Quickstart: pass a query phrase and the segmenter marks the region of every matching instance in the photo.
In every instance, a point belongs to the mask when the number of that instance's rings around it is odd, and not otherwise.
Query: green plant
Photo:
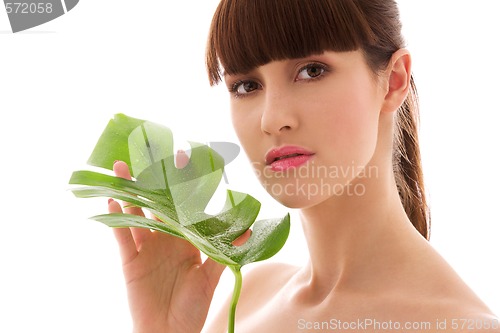
[[[117,114],[107,125],[88,161],[90,165],[112,170],[114,161],[121,160],[129,165],[133,180],[129,180],[91,171],[77,171],[72,174],[69,184],[82,186],[73,188],[72,192],[78,197],[86,198],[95,197],[111,197],[148,210],[160,220],[128,214],[109,214],[99,215],[92,218],[110,227],[140,227],[167,233],[187,240],[210,258],[229,267],[236,277],[229,317],[229,332],[234,332],[235,312],[242,284],[241,267],[250,263],[267,259],[275,254],[282,248],[289,234],[290,223],[288,213],[284,218],[262,220],[255,222],[260,209],[260,202],[247,194],[228,190],[225,205],[217,215],[206,214],[205,209],[220,183],[224,166],[224,159],[208,146],[197,143],[189,142],[192,148],[189,163],[182,169],[175,168],[172,133],[168,128],[154,123]],[[243,246],[235,246],[231,243],[253,225],[252,235]]]

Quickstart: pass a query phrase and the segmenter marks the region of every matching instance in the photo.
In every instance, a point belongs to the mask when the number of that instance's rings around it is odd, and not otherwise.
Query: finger
[[[246,242],[250,237],[252,233],[251,229],[248,229],[240,236],[231,243],[235,246],[241,246],[246,243]]]
[[[126,179],[131,180],[131,176],[130,171],[128,166],[125,162],[121,161],[116,161],[113,166],[113,170],[116,176],[122,178]],[[124,212],[128,214],[132,214],[140,216],[144,216],[144,213],[141,208],[133,206],[132,206],[128,203],[124,202],[123,204],[124,208]]]
[[[184,168],[187,165],[189,161],[189,157],[184,150],[178,150],[176,155],[175,158],[176,158],[175,163],[177,168],[180,169]]]
[[[130,180],[131,178],[131,176],[130,171],[128,166],[125,162],[121,161],[116,161],[113,165],[113,170],[116,176]]]
[[[150,230],[142,228],[130,228],[131,235],[133,236],[136,245],[136,249],[140,250],[143,243],[151,234]],[[128,166],[125,162],[121,161],[116,161],[113,166],[113,170],[117,176],[126,179],[131,180],[131,175],[130,170]],[[138,215],[144,217],[145,215],[142,209],[135,206],[131,206],[128,202],[123,202],[123,211],[128,214]]]
[[[206,273],[208,277],[210,285],[215,289],[226,266],[219,263],[215,261],[208,257],[202,265],[202,268]]]
[[[130,228],[113,228],[113,231],[118,244],[123,264],[126,264],[133,260],[138,254],[137,248],[132,234]],[[108,211],[111,213],[122,213],[122,209],[118,202],[114,201],[113,199],[109,199],[108,204]]]

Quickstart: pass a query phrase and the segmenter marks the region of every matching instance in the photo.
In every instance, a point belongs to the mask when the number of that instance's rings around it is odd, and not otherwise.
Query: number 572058
[[[470,330],[472,331],[486,329],[496,329],[500,328],[500,322],[496,319],[467,319],[461,318],[463,319],[452,319],[451,324],[451,328],[454,330]]]
[[[52,3],[24,3],[18,2],[14,3],[6,2],[5,5],[7,14],[15,13],[16,14],[35,14],[52,13],[53,10]]]

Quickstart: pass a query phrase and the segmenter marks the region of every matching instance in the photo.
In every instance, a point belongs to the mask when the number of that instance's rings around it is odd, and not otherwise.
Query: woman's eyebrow
[[[228,77],[232,77],[241,75],[245,75],[245,73],[241,73],[239,72],[233,73],[231,74],[225,71],[222,71],[222,77],[224,78]]]
[[[223,69],[221,71],[222,77],[231,76],[249,75],[250,74],[262,66],[256,66],[254,67],[253,67],[244,71],[235,71],[232,73],[230,73]]]

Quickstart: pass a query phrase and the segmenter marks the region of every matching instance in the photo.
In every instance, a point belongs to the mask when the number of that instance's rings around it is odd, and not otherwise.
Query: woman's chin
[[[309,208],[318,204],[326,200],[328,198],[324,197],[307,195],[301,195],[297,194],[291,195],[281,195],[277,196],[271,194],[275,200],[284,206],[291,209],[304,209]]]
[[[297,186],[295,187],[281,184],[278,187],[277,185],[265,187],[266,191],[277,201],[286,207],[293,209],[303,209],[310,208],[333,198],[350,197],[356,197],[363,196],[365,192],[365,184],[354,183],[349,179],[343,179],[342,182],[330,183],[320,187],[318,184],[312,183],[308,183],[307,186]]]

